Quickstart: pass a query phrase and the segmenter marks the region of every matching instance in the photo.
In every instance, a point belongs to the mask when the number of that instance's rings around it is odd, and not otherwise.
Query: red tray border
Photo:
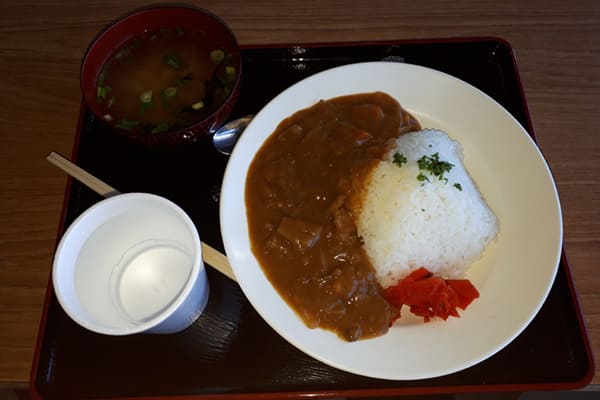
[[[225,393],[221,394],[131,397],[111,397],[112,400],[219,400],[226,398],[243,400],[250,399],[281,399],[322,398],[409,395],[490,392],[513,392],[555,390],[571,390],[580,388],[589,384],[593,378],[596,369],[584,318],[581,311],[567,256],[563,246],[561,258],[567,278],[588,360],[588,371],[580,380],[572,382],[556,383],[474,385],[422,387],[343,390],[313,392],[307,391],[260,393]],[[289,43],[240,45],[241,49],[257,49],[303,47],[310,48],[364,46],[374,45],[452,43],[465,43],[489,41],[499,42],[510,50],[518,88],[525,112],[529,132],[535,143],[537,141],[524,90],[517,66],[515,52],[512,46],[507,40],[497,37],[458,37],[452,38],[343,42]],[[53,292],[51,273],[48,282],[29,381],[29,395],[34,400],[44,400],[35,384],[48,314],[49,305]],[[57,233],[56,247],[64,228],[72,179],[69,176],[65,189],[59,227]],[[78,120],[77,129],[71,159],[76,159],[78,151],[85,108],[85,104],[82,99]]]

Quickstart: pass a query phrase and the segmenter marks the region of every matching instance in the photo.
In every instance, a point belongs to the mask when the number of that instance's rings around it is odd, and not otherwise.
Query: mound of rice
[[[376,271],[378,280],[383,287],[390,286],[413,270],[422,266],[434,273],[447,278],[462,278],[470,264],[479,258],[490,241],[496,237],[499,227],[497,218],[485,202],[463,164],[462,146],[442,131],[425,130],[404,135],[397,139],[395,146],[389,153],[386,160],[380,162],[369,176],[361,207],[356,218],[358,234],[363,238],[365,249]],[[440,161],[450,162],[454,166],[443,175],[444,179],[425,174],[430,181],[416,178],[425,171],[419,168],[417,161],[424,156],[432,157],[437,152]],[[400,167],[393,162],[395,152],[407,159]]]

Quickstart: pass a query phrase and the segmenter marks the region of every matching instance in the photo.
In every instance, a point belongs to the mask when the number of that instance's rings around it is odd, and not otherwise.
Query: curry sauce
[[[330,330],[349,341],[377,336],[386,333],[391,320],[397,311],[382,297],[382,291],[357,232],[353,216],[360,206],[366,176],[387,151],[395,138],[407,132],[420,130],[419,124],[396,100],[384,93],[378,92],[338,97],[317,103],[311,107],[300,111],[282,121],[256,154],[248,173],[245,192],[251,247],[263,270],[278,292],[311,329],[318,327]]]

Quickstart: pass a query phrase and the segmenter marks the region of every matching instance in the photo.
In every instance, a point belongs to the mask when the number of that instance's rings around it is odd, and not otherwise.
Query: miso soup
[[[200,120],[216,110],[233,90],[237,77],[235,63],[230,52],[224,48],[210,48],[203,32],[174,28],[155,31],[133,39],[120,47],[103,66],[97,80],[97,101],[103,108],[104,119],[118,128],[127,130],[135,134],[154,134],[182,128]]]

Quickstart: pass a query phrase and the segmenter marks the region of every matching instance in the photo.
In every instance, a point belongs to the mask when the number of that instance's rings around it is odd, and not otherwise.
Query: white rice
[[[356,221],[359,235],[363,238],[366,251],[376,270],[378,280],[383,287],[390,286],[413,270],[422,266],[434,273],[449,278],[463,277],[470,264],[480,258],[488,243],[494,239],[499,229],[497,218],[485,202],[463,164],[462,146],[442,131],[425,130],[404,135],[397,139],[395,148],[389,152],[387,160],[379,163],[370,177]],[[443,175],[447,181],[428,175],[430,182],[420,182],[417,177],[421,171],[416,162],[424,155],[430,157],[435,153],[439,153],[439,160],[454,164],[451,170]],[[391,161],[395,152],[407,157],[407,163],[399,167]],[[459,183],[461,191],[454,185]]]

